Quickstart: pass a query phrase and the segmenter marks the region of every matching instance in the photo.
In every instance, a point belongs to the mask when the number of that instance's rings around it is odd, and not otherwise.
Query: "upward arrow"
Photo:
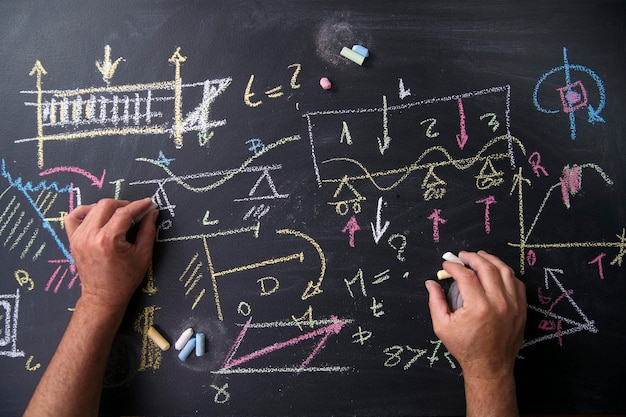
[[[36,74],[37,102],[37,125],[38,147],[38,167],[42,168],[44,163],[43,144],[44,140],[43,131],[43,120],[42,97],[42,75],[48,74],[38,59],[28,75],[32,76]]]
[[[360,227],[355,216],[352,216],[348,222],[344,227],[342,230],[343,233],[348,233],[349,235],[349,243],[350,247],[355,247],[355,232],[361,229],[360,228]]]
[[[180,72],[181,63],[185,62],[187,58],[180,53],[180,47],[177,47],[177,49],[169,59],[168,62],[175,64],[174,91],[174,127],[173,125],[175,145],[178,150],[183,147],[182,129],[182,88]]]

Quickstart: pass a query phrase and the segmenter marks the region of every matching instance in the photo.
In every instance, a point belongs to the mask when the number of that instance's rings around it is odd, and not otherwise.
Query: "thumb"
[[[450,313],[444,290],[438,283],[432,280],[427,280],[425,283],[429,296],[429,308],[434,328],[438,327],[437,325],[443,322]]]

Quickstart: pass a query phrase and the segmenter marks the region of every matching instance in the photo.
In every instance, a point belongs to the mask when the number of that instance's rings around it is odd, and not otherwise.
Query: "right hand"
[[[483,251],[476,252],[461,252],[458,257],[472,269],[460,264],[446,261],[442,264],[444,268],[456,281],[463,300],[463,306],[454,312],[450,311],[443,289],[434,281],[427,281],[426,285],[429,293],[429,305],[434,331],[462,367],[465,378],[495,379],[512,374],[515,360],[522,343],[527,310],[525,286],[515,275],[513,270],[498,258]]]

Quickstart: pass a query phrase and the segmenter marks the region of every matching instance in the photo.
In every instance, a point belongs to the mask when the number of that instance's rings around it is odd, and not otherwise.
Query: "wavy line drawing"
[[[507,134],[496,137],[487,142],[479,152],[475,156],[456,160],[452,158],[448,151],[443,146],[434,146],[425,150],[416,161],[407,166],[390,170],[371,173],[361,162],[351,158],[332,158],[321,162],[324,164],[334,162],[348,162],[353,164],[360,168],[364,173],[364,175],[347,177],[349,181],[368,179],[379,191],[388,191],[396,187],[409,177],[413,172],[423,169],[450,165],[459,170],[464,170],[469,168],[477,162],[488,159],[497,160],[511,157],[509,152],[493,154],[486,157],[483,155],[489,148],[502,141],[511,142],[515,143],[520,149],[523,154],[526,155],[526,149],[519,139],[513,136]],[[397,174],[404,173],[400,178],[389,186],[385,187],[378,184],[374,178]],[[441,152],[447,160],[436,162],[420,164],[423,159],[432,152]],[[325,179],[321,181],[324,183],[329,183],[345,181],[346,177],[339,179]]]
[[[265,146],[265,148],[244,161],[238,168],[231,170],[219,180],[211,184],[201,187],[195,187],[191,185],[183,179],[184,177],[175,174],[167,165],[160,161],[147,158],[136,158],[135,160],[139,162],[146,162],[161,168],[172,180],[186,189],[193,192],[201,193],[215,189],[221,186],[242,172],[256,159],[274,149],[288,143],[300,140],[300,135],[293,135],[277,140],[277,141]]]

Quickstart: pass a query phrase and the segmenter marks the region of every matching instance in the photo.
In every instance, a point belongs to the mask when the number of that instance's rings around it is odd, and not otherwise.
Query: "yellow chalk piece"
[[[440,280],[451,278],[452,278],[452,274],[451,276],[447,271],[443,270],[439,270],[437,273],[437,278]]]
[[[161,350],[166,351],[170,348],[170,344],[152,325],[148,330],[147,334],[150,338]]]
[[[365,57],[354,51],[344,46],[340,52],[340,56],[341,55],[350,60],[358,64],[358,65],[362,65],[365,59]]]

